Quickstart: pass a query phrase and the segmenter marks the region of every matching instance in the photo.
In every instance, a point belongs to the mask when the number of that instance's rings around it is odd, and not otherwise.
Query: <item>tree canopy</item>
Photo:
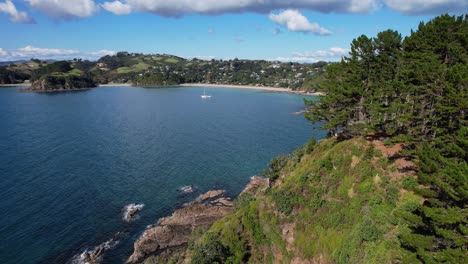
[[[414,190],[425,198],[424,203],[400,219],[403,232],[399,236],[401,246],[413,254],[412,263],[419,261],[427,263],[445,262],[454,263],[464,263],[468,261],[467,253],[468,215],[467,207],[468,197],[468,125],[467,121],[468,103],[468,15],[456,17],[443,14],[426,23],[421,22],[416,30],[403,39],[398,31],[388,30],[378,33],[376,37],[370,38],[363,35],[352,41],[349,56],[327,68],[325,79],[321,84],[323,90],[327,91],[327,95],[318,101],[305,101],[311,107],[306,117],[314,122],[318,122],[333,135],[348,137],[375,134],[384,135],[395,141],[405,143],[418,166],[418,176],[419,186]]]

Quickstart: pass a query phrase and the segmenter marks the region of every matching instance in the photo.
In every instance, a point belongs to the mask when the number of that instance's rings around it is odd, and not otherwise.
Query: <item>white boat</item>
[[[211,98],[211,95],[207,95],[204,87],[204,91],[202,96],[201,94],[201,98],[203,99],[207,99]]]

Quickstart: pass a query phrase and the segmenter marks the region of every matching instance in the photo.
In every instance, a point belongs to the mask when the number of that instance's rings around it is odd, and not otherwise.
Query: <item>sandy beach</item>
[[[286,88],[271,87],[261,86],[238,85],[218,84],[213,84],[193,83],[188,83],[184,84],[181,84],[177,86],[184,87],[199,87],[220,88],[225,88],[246,89],[252,89],[272,92],[287,93],[299,94],[308,95],[320,96],[326,94],[319,92],[314,92],[316,93],[301,91],[296,91]]]
[[[100,84],[97,86],[101,87],[105,87],[120,86],[132,86],[131,84],[127,83],[109,83],[107,84]]]
[[[29,83],[24,83],[20,84],[0,84],[0,87],[16,87],[14,86],[28,87],[32,84]]]
[[[225,88],[246,89],[250,89],[259,90],[276,93],[286,93],[306,95],[315,96],[322,96],[326,93],[318,92],[313,92],[297,91],[286,88],[272,87],[262,86],[240,85],[218,84],[191,83],[186,83],[184,84],[174,85],[174,87],[194,87]],[[126,83],[109,83],[107,84],[99,84],[98,87],[124,86],[129,87],[133,85]],[[28,83],[24,83],[22,84],[0,84],[0,87],[12,87],[16,86],[23,87],[28,87],[31,85]],[[78,90],[83,90],[82,88]]]

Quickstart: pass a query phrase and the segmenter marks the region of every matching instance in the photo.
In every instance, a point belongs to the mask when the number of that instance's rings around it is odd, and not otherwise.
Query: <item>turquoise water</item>
[[[290,114],[304,108],[302,96],[286,94],[268,93],[252,90],[211,88],[206,92],[214,97],[208,101],[200,98],[202,88],[172,88],[150,89],[126,87],[107,87],[86,91],[58,93],[18,93],[15,88],[0,88],[0,171],[0,259],[2,263],[65,263],[86,248],[92,248],[118,234],[119,244],[105,254],[104,263],[121,263],[131,254],[134,241],[145,227],[200,193],[215,188],[227,189],[231,196],[237,195],[250,178],[264,168],[273,156],[289,152],[301,145],[312,135],[323,137],[325,133],[315,131],[302,116]],[[139,220],[131,223],[122,222],[122,208],[129,203],[145,203]],[[190,184],[198,187],[195,194],[183,196],[176,188]]]

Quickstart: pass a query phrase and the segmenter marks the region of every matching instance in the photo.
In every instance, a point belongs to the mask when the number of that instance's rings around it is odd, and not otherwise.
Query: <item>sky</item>
[[[363,34],[373,38],[378,32],[388,29],[398,30],[403,36],[409,35],[412,29],[416,29],[420,21],[427,21],[441,14],[462,15],[468,13],[468,0],[119,0],[0,0],[0,61],[36,58],[41,59],[65,59],[80,58],[92,60],[121,51],[154,54],[171,54],[186,58],[215,59],[257,59],[304,62],[335,61],[348,54],[351,40]]]

